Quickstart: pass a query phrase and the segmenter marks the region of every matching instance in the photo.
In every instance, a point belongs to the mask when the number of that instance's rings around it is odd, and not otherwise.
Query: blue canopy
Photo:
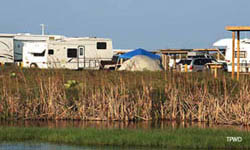
[[[161,57],[145,50],[143,49],[137,49],[135,50],[134,50],[130,52],[120,55],[119,58],[121,58],[128,59],[134,57],[132,56],[140,55],[144,55],[149,57],[153,59],[161,59]]]

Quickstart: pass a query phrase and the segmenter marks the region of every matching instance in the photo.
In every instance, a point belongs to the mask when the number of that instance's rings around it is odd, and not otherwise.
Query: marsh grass
[[[4,120],[104,120],[119,120],[126,121],[149,120],[176,120],[195,121],[220,124],[250,125],[250,80],[248,75],[242,75],[240,81],[231,80],[230,74],[219,72],[219,76],[216,80],[210,72],[198,73],[153,72],[126,72],[104,71],[93,71],[87,70],[83,71],[61,70],[49,70],[29,69],[9,68],[0,68],[0,118]]]
[[[118,146],[127,147],[131,146],[146,147],[177,148],[181,149],[185,148],[196,149],[224,149],[233,148],[235,149],[250,148],[250,135],[246,132],[233,130],[211,129],[187,128],[175,128],[177,129],[170,128],[163,130],[154,129],[152,130],[148,130],[116,129],[101,129],[87,128],[83,129],[77,128],[63,128],[59,129],[53,128],[28,128],[6,127],[0,127],[0,141],[5,142],[45,142],[61,144],[81,145],[108,146]],[[241,142],[228,142],[226,138],[230,136],[231,137],[242,137],[243,141]]]

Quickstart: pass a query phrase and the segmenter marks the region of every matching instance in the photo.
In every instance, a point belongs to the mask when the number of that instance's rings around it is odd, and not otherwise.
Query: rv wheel
[[[105,65],[103,61],[101,61],[98,66],[98,70],[103,70]]]
[[[38,67],[37,64],[33,63],[30,65],[30,68],[37,68]]]

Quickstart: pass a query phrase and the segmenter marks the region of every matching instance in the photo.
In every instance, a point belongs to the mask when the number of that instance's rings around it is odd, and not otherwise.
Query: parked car
[[[181,72],[185,72],[185,65],[187,65],[187,71],[190,72],[199,72],[203,71],[207,69],[211,69],[205,64],[212,63],[220,63],[215,60],[216,59],[210,58],[190,58],[186,59],[182,59],[177,63],[178,67],[180,67]],[[222,66],[223,64],[223,70],[227,68],[226,67],[223,63]]]

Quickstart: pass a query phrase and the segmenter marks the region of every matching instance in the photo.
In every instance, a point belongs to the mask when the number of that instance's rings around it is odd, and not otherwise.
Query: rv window
[[[97,42],[97,49],[107,49],[107,43],[105,42]]]
[[[41,57],[45,56],[45,51],[47,50],[45,50],[41,53],[33,53],[33,55],[37,57]]]
[[[240,53],[239,57],[242,58],[246,58],[247,56],[247,55],[246,51],[240,51]],[[237,51],[235,51],[235,58],[237,58]]]
[[[70,58],[77,58],[77,49],[67,49],[67,57]]]
[[[80,56],[83,56],[83,48],[80,48]]]
[[[54,54],[54,50],[53,49],[49,49],[48,52],[49,55],[53,55]]]

